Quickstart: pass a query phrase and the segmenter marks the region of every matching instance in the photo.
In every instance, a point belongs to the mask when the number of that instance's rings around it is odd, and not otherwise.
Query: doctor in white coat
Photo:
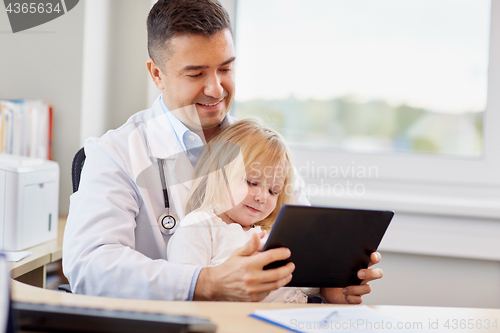
[[[271,291],[286,285],[290,280],[294,267],[292,263],[277,269],[264,271],[263,267],[271,262],[288,258],[291,252],[284,248],[258,253],[260,243],[256,236],[220,266],[203,268],[166,262],[166,250],[170,235],[162,233],[158,219],[166,211],[160,174],[164,174],[168,190],[169,212],[179,218],[185,217],[184,207],[191,183],[193,157],[186,148],[194,141],[201,145],[233,120],[228,114],[234,95],[234,48],[228,15],[220,5],[212,1],[160,0],[152,9],[148,18],[148,68],[156,86],[163,92],[151,108],[135,114],[120,128],[108,132],[100,138],[90,138],[85,143],[86,162],[82,171],[79,190],[71,196],[70,211],[65,231],[63,247],[63,269],[74,293],[125,298],[171,300],[215,300],[260,301]],[[330,302],[345,303],[360,303],[362,295],[371,292],[367,282],[382,277],[381,269],[364,269],[357,274],[364,282],[359,286],[324,289],[321,294]],[[295,188],[294,202],[307,204],[300,179]],[[378,263],[381,256],[376,252],[372,256],[372,263]],[[158,160],[164,162],[162,171]]]

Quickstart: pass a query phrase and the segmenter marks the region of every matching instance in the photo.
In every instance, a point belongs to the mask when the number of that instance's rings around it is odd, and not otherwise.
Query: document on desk
[[[19,251],[17,252],[1,252],[5,255],[8,262],[16,262],[32,254],[28,251]]]
[[[325,307],[309,307],[288,309],[266,310],[257,310],[250,316],[287,329],[294,332],[304,332],[308,333],[319,332],[323,333],[355,331],[356,333],[367,332],[406,332],[410,331],[427,332],[426,323],[418,323],[400,318],[391,317],[385,314],[365,306],[329,306]],[[408,327],[408,325],[413,325],[413,327]],[[437,330],[431,330],[435,333]]]

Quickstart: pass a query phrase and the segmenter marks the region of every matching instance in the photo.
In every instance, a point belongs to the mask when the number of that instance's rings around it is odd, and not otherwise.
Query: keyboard
[[[151,333],[160,332],[164,333],[171,332],[216,332],[216,325],[209,320],[197,317],[177,315],[110,310],[60,306],[19,302],[12,302],[13,311],[15,324],[18,330],[40,332],[85,332],[118,333],[146,332]]]

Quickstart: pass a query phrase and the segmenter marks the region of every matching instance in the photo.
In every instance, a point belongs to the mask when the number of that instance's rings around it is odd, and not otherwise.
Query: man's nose
[[[222,97],[224,89],[221,84],[221,82],[220,77],[216,74],[212,75],[210,75],[207,79],[206,86],[205,84],[204,94],[209,97],[211,97],[217,99]]]

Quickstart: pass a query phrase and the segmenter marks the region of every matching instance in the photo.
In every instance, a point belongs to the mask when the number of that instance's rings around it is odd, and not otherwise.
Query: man
[[[234,95],[234,69],[235,53],[228,15],[219,4],[210,0],[159,0],[152,9],[148,18],[148,47],[150,58],[146,64],[155,84],[162,92],[151,108],[135,114],[123,126],[98,138],[89,139],[85,144],[87,159],[82,172],[79,190],[71,197],[70,212],[65,231],[63,251],[63,269],[74,292],[94,295],[129,298],[175,300],[211,300],[260,301],[271,291],[286,285],[290,280],[295,266],[291,263],[277,269],[263,271],[263,267],[272,261],[287,259],[290,255],[289,249],[281,248],[259,253],[260,240],[255,237],[220,266],[203,268],[169,263],[166,259],[166,249],[171,232],[160,223],[162,214],[184,217],[184,208],[197,156],[192,148],[201,145],[232,120],[228,114]],[[381,269],[365,269],[357,274],[364,282],[359,286],[351,286],[343,289],[331,288],[322,290],[322,294],[329,302],[344,303],[360,303],[362,295],[370,292],[370,287],[366,283],[383,275]],[[295,202],[307,204],[299,184],[296,185]],[[371,261],[376,264],[381,258],[376,252]]]

